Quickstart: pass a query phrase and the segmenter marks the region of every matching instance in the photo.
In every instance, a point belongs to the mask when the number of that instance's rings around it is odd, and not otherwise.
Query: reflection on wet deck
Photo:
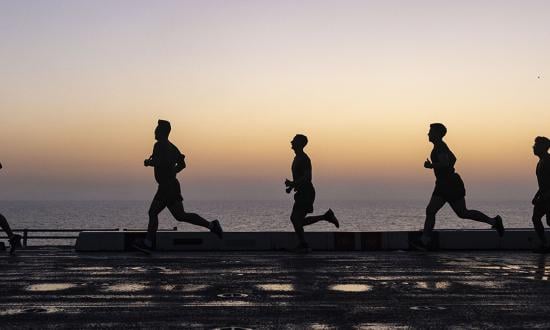
[[[421,281],[416,283],[416,287],[423,289],[436,289],[443,290],[447,289],[451,286],[451,282],[445,281],[438,281],[434,282],[428,281]]]
[[[136,283],[120,283],[118,284],[110,285],[105,288],[104,290],[108,292],[135,292],[142,291],[148,287],[144,284]]]
[[[116,328],[123,326],[151,327],[210,328],[236,327],[251,328],[299,328],[320,329],[343,328],[456,327],[549,327],[550,303],[546,302],[550,292],[548,282],[550,268],[545,257],[527,253],[497,252],[401,253],[397,252],[317,253],[302,255],[279,253],[159,253],[149,257],[136,253],[76,254],[70,250],[54,250],[42,249],[21,251],[17,257],[0,256],[0,304],[0,323],[8,327],[39,327],[47,321],[50,326]]]
[[[372,287],[368,285],[360,284],[334,284],[329,287],[330,290],[344,292],[364,292],[369,291]]]
[[[76,284],[68,283],[43,283],[41,284],[34,284],[27,287],[26,290],[31,291],[39,292],[56,291],[64,290],[76,287]]]
[[[294,290],[294,286],[291,284],[258,284],[257,286],[260,290],[269,291],[292,291]]]

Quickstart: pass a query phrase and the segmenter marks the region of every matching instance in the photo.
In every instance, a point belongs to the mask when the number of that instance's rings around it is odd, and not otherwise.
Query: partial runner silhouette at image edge
[[[7,234],[9,243],[10,243],[10,249],[9,251],[10,255],[13,255],[16,249],[21,247],[21,236],[13,233],[9,224],[7,220],[4,216],[5,215],[0,214],[0,228]],[[0,169],[2,169],[2,165],[0,162]]]
[[[542,217],[546,216],[547,223],[550,227],[550,154],[547,153],[550,148],[550,139],[543,136],[539,136],[535,138],[535,142],[533,146],[533,154],[539,158],[536,168],[536,174],[538,185],[538,190],[532,200],[533,208],[532,220],[536,234],[539,240],[539,246],[535,248],[534,252],[541,253],[545,253],[550,252],[550,248],[546,239],[544,227],[542,223]]]

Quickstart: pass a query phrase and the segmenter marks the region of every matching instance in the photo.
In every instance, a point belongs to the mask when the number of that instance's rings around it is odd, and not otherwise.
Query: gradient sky
[[[435,179],[422,165],[431,148],[426,136],[430,122],[444,122],[449,130],[447,141],[458,157],[457,168],[466,182],[469,198],[528,200],[536,189],[534,170],[537,160],[531,153],[534,136],[550,134],[550,1],[81,1],[0,1],[0,160],[6,168],[0,172],[0,199],[150,199],[156,189],[151,169],[141,165],[152,149],[154,128],[158,117],[172,121],[172,140],[187,156],[188,168],[180,175],[185,199],[262,199],[285,198],[283,180],[290,175],[291,152],[289,142],[295,133],[304,133],[311,139],[307,150],[313,162],[318,199],[428,199]]]

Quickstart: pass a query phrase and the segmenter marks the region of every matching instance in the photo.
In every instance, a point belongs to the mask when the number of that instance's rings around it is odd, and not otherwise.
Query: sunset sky
[[[433,174],[422,166],[431,149],[426,133],[431,122],[444,122],[449,129],[447,142],[458,157],[457,169],[466,182],[467,198],[529,200],[536,190],[535,159],[531,149],[535,135],[550,135],[550,1],[195,1],[0,1],[0,163],[0,200],[61,199],[150,199],[156,189],[151,168],[143,168],[143,159],[151,154],[155,124],[159,118],[172,121],[172,140],[187,157],[188,168],[179,175],[185,199],[285,199],[283,180],[290,175],[292,156],[290,141],[295,133],[307,134],[311,142],[306,150],[312,158],[314,181],[320,199],[429,199],[434,180]]]

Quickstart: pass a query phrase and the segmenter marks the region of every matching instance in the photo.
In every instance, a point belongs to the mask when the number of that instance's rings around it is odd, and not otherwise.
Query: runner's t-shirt
[[[175,145],[168,141],[159,141],[154,144],[152,159],[153,158],[155,164],[154,169],[155,180],[160,184],[169,183],[176,179],[177,172],[176,169],[176,164],[181,163],[185,157],[178,149]]]
[[[456,157],[445,143],[442,142],[435,145],[431,153],[430,157],[432,163],[440,163],[441,161],[439,158],[440,155],[444,154],[448,156],[449,162],[448,166],[439,168],[434,168],[434,173],[437,179],[441,179],[446,178],[456,172],[454,166],[456,162]]]
[[[304,177],[305,175],[305,180],[301,182],[301,185],[311,184],[312,178],[312,167],[310,158],[305,153],[301,153],[296,155],[293,161],[292,166],[292,172],[293,180],[295,181]],[[296,187],[297,191],[301,187]]]

